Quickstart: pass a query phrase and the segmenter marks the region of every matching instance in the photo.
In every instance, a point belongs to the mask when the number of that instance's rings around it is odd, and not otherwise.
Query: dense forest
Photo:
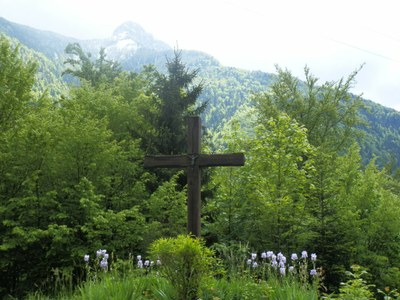
[[[36,83],[34,88],[43,91],[48,90],[50,94],[55,96],[65,94],[66,89],[66,83],[76,82],[75,78],[68,76],[61,76],[65,68],[64,61],[68,58],[64,50],[68,44],[79,43],[84,52],[96,56],[103,47],[108,59],[119,62],[123,70],[139,73],[143,71],[144,66],[153,65],[161,73],[166,73],[165,60],[174,57],[174,50],[161,41],[155,40],[137,24],[130,22],[124,23],[117,27],[112,36],[101,40],[80,40],[51,32],[39,30],[12,22],[0,17],[0,31],[20,43],[27,55],[32,56],[39,61],[39,69],[37,75],[41,80]],[[195,82],[203,84],[203,89],[198,98],[199,102],[207,102],[207,106],[201,115],[203,122],[209,131],[219,132],[224,124],[243,106],[253,106],[252,100],[256,94],[267,92],[271,84],[277,79],[275,73],[267,73],[259,71],[249,71],[221,65],[215,58],[203,52],[188,50],[183,50],[182,55],[182,61],[190,70],[199,70]],[[376,159],[376,163],[380,168],[384,167],[395,172],[400,165],[400,135],[398,131],[400,120],[400,113],[392,109],[388,108],[366,99],[362,99],[364,106],[359,112],[364,122],[358,126],[363,131],[363,137],[358,140],[360,147],[363,164],[367,164],[371,159]],[[301,89],[305,88],[305,76],[298,83]],[[134,49],[122,45],[136,45]],[[340,80],[339,77],[332,80]]]
[[[317,253],[326,291],[336,292],[345,278],[345,271],[355,264],[365,267],[370,275],[369,281],[379,288],[399,289],[400,275],[400,185],[396,171],[397,157],[374,158],[379,144],[369,132],[382,132],[382,125],[368,124],[365,114],[374,108],[374,118],[391,120],[384,130],[387,134],[381,138],[391,147],[397,147],[398,115],[387,116],[386,112],[350,93],[358,71],[336,82],[322,83],[305,67],[305,81],[300,81],[287,70],[278,67],[273,79],[260,73],[252,73],[266,83],[258,88],[247,104],[232,102],[225,107],[204,101],[202,97],[235,99],[241,93],[251,85],[251,76],[247,77],[248,86],[231,80],[233,93],[216,95],[206,89],[211,85],[218,85],[220,79],[209,77],[207,84],[201,79],[202,70],[191,68],[183,62],[184,53],[176,50],[164,63],[164,70],[150,64],[137,71],[127,71],[117,62],[108,58],[104,51],[90,55],[77,43],[71,43],[66,47],[63,67],[54,65],[54,72],[41,72],[42,62],[51,65],[47,58],[28,49],[14,40],[2,35],[0,45],[0,295],[20,297],[39,288],[43,290],[52,289],[55,273],[72,275],[76,284],[81,280],[84,272],[83,258],[86,253],[103,249],[122,257],[146,252],[151,243],[161,237],[173,237],[186,232],[186,191],[184,170],[147,170],[142,167],[145,154],[177,154],[185,152],[185,116],[202,114],[208,122],[204,132],[203,152],[244,152],[246,157],[246,166],[238,168],[214,168],[203,172],[202,236],[208,246],[236,249],[239,244],[246,244],[250,252],[275,251],[290,253],[305,249]],[[210,110],[224,110],[225,119],[216,126]],[[55,74],[67,78],[69,83],[49,78]],[[365,157],[366,145],[372,145],[376,148]],[[237,75],[241,71],[225,69]]]

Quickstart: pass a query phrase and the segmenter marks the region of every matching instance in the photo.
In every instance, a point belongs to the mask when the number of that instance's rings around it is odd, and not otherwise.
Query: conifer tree
[[[158,127],[160,131],[157,144],[157,148],[160,153],[167,154],[177,154],[186,151],[186,116],[199,114],[205,109],[206,103],[196,106],[197,100],[204,87],[202,83],[196,83],[196,77],[199,70],[189,71],[182,61],[182,55],[181,51],[175,51],[172,60],[167,60],[167,74],[156,73],[155,88],[155,94],[160,98],[159,109],[159,114]]]

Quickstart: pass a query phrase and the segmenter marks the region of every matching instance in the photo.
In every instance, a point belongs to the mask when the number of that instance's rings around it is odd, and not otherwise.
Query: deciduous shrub
[[[196,299],[201,282],[205,277],[212,275],[212,270],[217,261],[212,250],[206,247],[201,239],[184,235],[180,235],[175,238],[162,238],[153,242],[150,246],[150,255],[155,260],[159,259],[161,263],[160,273],[170,281],[176,289],[178,294],[178,298],[182,300],[192,299]]]

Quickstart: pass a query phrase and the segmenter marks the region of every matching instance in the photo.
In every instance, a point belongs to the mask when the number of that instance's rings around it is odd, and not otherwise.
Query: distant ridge
[[[9,36],[18,39],[21,43],[34,50],[45,54],[48,58],[53,59],[63,56],[66,45],[73,42],[80,43],[87,51],[95,53],[99,51],[101,47],[106,48],[106,51],[110,58],[118,60],[126,58],[141,49],[158,52],[172,50],[170,46],[163,42],[155,39],[138,24],[131,21],[126,22],[117,27],[111,37],[104,39],[92,39],[84,40],[65,36],[54,32],[41,30],[9,21],[0,16],[0,31]]]

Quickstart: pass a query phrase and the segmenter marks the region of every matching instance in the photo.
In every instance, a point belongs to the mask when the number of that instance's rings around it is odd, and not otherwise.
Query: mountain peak
[[[113,36],[128,35],[126,36],[135,37],[146,36],[151,35],[146,33],[142,27],[138,24],[132,21],[128,21],[123,23],[116,28],[113,33]]]
[[[152,35],[146,32],[140,25],[132,21],[128,21],[123,23],[115,29],[112,38],[116,42],[123,44],[128,44],[132,45],[135,44],[137,48],[143,48],[152,49],[158,51],[169,50],[170,48],[168,45],[161,41],[154,39]]]

